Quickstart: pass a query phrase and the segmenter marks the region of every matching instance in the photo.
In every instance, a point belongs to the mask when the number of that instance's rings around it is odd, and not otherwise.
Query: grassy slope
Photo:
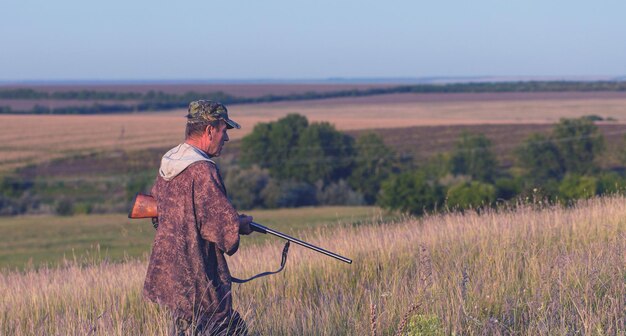
[[[126,257],[140,257],[149,252],[154,235],[154,231],[149,220],[130,220],[123,214],[108,214],[106,215],[84,215],[69,217],[47,216],[0,217],[0,268],[22,268],[30,266],[38,266],[45,263],[60,264],[64,259],[84,261],[100,260],[104,258],[114,261],[122,260]],[[319,226],[330,225],[359,223],[381,215],[376,207],[325,207],[320,208],[285,209],[281,210],[258,210],[246,212],[254,217],[255,221],[289,234],[302,234]],[[272,238],[257,233],[242,240],[242,247],[257,244]]]
[[[374,328],[382,335],[393,334],[406,316],[407,326],[414,334],[474,334],[557,335],[574,334],[623,335],[626,327],[626,198],[617,197],[590,200],[570,209],[548,208],[539,211],[530,206],[511,211],[441,215],[392,224],[329,228],[305,235],[311,242],[322,244],[354,259],[354,264],[349,266],[301,249],[293,249],[285,273],[234,288],[237,309],[243,314],[254,332],[265,335],[367,335]],[[0,312],[1,333],[18,335],[35,334],[78,334],[117,335],[138,334],[165,335],[167,328],[167,316],[154,305],[141,300],[141,288],[145,271],[145,261],[132,261],[124,264],[98,264],[83,268],[72,265],[59,269],[0,274]],[[276,263],[280,251],[273,246],[260,245],[243,250],[230,259],[231,269],[235,275],[252,274]]]

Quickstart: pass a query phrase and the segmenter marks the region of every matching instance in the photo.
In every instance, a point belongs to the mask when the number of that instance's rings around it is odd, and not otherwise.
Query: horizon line
[[[507,76],[493,76],[485,75],[483,76],[436,76],[414,77],[338,77],[316,78],[264,78],[230,79],[219,78],[215,79],[38,79],[16,80],[0,80],[0,85],[62,85],[66,84],[101,85],[110,85],[171,84],[294,84],[440,84],[486,82],[540,81],[626,81],[626,75],[608,76],[517,76],[513,75]]]

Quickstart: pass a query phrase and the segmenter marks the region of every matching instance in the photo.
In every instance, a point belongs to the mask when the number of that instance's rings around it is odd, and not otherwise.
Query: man
[[[159,211],[158,225],[144,287],[144,296],[168,308],[174,316],[173,333],[177,335],[193,334],[216,335],[246,334],[246,325],[237,312],[232,309],[231,276],[223,253],[231,255],[237,251],[239,244],[239,234],[249,234],[252,217],[239,215],[228,199],[218,168],[211,158],[219,156],[225,142],[229,140],[227,129],[239,129],[240,125],[229,119],[226,107],[219,103],[206,100],[190,102],[188,111],[185,142],[168,151],[162,158],[160,170],[151,193],[155,197]]]

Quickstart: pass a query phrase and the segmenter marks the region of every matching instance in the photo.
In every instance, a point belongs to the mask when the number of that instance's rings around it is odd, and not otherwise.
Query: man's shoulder
[[[186,172],[193,175],[198,174],[216,174],[218,171],[217,165],[212,161],[198,161],[194,163],[193,163],[187,167]]]

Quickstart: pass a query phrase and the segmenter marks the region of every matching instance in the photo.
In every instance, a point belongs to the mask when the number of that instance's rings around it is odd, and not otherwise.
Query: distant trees
[[[228,187],[228,196],[236,207],[240,209],[249,209],[263,207],[267,207],[266,202],[262,195],[262,193],[266,188],[270,182],[269,172],[256,165],[254,165],[246,169],[238,166],[231,166],[224,178],[224,182]]]
[[[593,123],[593,118],[584,117],[576,119],[563,119],[555,125],[550,134],[532,134],[514,151],[516,166],[509,170],[504,169],[498,165],[494,154],[491,149],[491,141],[483,135],[466,133],[461,134],[446,163],[445,156],[439,156],[415,170],[397,175],[393,175],[382,184],[382,193],[378,203],[385,208],[419,214],[439,208],[458,209],[484,207],[522,195],[532,200],[543,199],[554,200],[568,204],[577,199],[613,192],[624,192],[626,187],[626,178],[615,172],[602,172],[597,162],[605,147],[602,135]]]
[[[308,92],[279,95],[273,94],[256,97],[245,97],[233,96],[220,91],[214,92],[195,92],[191,91],[179,94],[159,91],[137,92],[113,92],[89,90],[74,90],[50,92],[33,90],[26,88],[6,89],[0,90],[0,99],[24,99],[35,100],[48,99],[61,100],[110,101],[106,104],[96,104],[80,106],[62,106],[53,108],[41,107],[18,111],[7,108],[1,108],[0,113],[63,114],[92,114],[174,109],[186,107],[190,101],[200,99],[212,99],[227,104],[239,104],[336,98],[341,97],[358,97],[397,93],[490,93],[513,92],[585,92],[608,91],[626,91],[626,82],[614,81],[582,82],[558,81],[529,81],[525,82],[467,83],[402,85],[398,86],[371,88],[359,90],[354,89],[323,92]]]
[[[453,174],[458,175],[469,175],[473,179],[486,182],[492,182],[494,178],[497,167],[495,156],[491,150],[491,141],[481,134],[474,134],[463,132],[460,137],[452,154],[451,163],[451,169]]]
[[[560,152],[564,167],[566,171],[579,174],[585,174],[594,173],[597,167],[594,161],[597,157],[604,149],[604,139],[599,132],[597,127],[591,120],[584,118],[576,119],[563,119],[553,128],[553,137]]]
[[[354,142],[353,138],[336,130],[333,126],[326,122],[314,123],[303,129],[298,139],[298,143],[292,163],[296,166],[292,171],[291,177],[311,183],[321,180],[323,184],[328,184],[334,181],[347,178],[351,173],[354,162]]]
[[[449,157],[443,156],[437,156],[416,170],[393,175],[383,183],[381,193],[378,204],[384,208],[406,212],[419,215],[425,212],[432,211],[443,208],[456,209],[475,208],[485,206],[489,206],[494,203],[499,191],[493,184],[497,175],[497,164],[495,156],[491,150],[491,142],[483,135],[464,132],[460,135],[453,151]],[[514,183],[500,182],[504,189],[501,195],[510,195],[515,189]]]
[[[293,179],[313,183],[321,181],[325,184],[345,178],[349,176],[353,162],[354,148],[352,138],[338,131],[328,123],[317,123],[309,124],[305,117],[297,114],[291,114],[275,122],[258,124],[250,135],[243,138],[241,147],[242,155],[241,161],[244,166],[256,164],[269,170],[272,176],[281,179]]]
[[[394,173],[394,166],[396,163],[396,153],[384,144],[381,137],[373,133],[368,133],[359,137],[356,141],[355,148],[354,167],[348,179],[348,182],[352,188],[361,192],[367,204],[374,204],[378,196],[382,182]]]
[[[540,189],[545,197],[558,198],[564,202],[569,202],[575,199],[589,197],[590,195],[601,194],[614,189],[595,186],[599,181],[593,176],[598,174],[600,169],[597,164],[597,159],[605,150],[604,138],[591,118],[585,117],[574,119],[561,119],[549,135],[533,134],[528,138],[516,149],[517,163],[522,170],[526,189]]]
[[[487,207],[512,199],[560,201],[566,203],[600,194],[622,192],[626,189],[626,181],[621,171],[602,170],[598,163],[605,147],[603,137],[590,118],[563,119],[547,134],[532,134],[514,151],[515,159],[513,166],[500,166],[492,149],[492,143],[484,134],[461,133],[453,149],[447,153],[439,153],[428,160],[415,160],[408,154],[399,155],[388,147],[377,134],[367,133],[355,138],[338,131],[329,123],[309,122],[303,115],[291,114],[276,121],[258,124],[242,141],[238,158],[220,164],[229,195],[235,206],[240,209],[308,206],[319,205],[348,205],[377,204],[386,209],[418,214],[443,209],[459,209]],[[65,214],[109,211],[120,208],[118,203],[105,204],[100,196],[87,194],[91,188],[79,181],[71,185],[78,195],[88,195],[80,198],[72,196],[41,198],[36,189],[65,190],[68,186],[51,183],[24,184],[8,175],[0,180],[0,214],[17,214],[29,211],[54,211]],[[119,188],[103,182],[97,188],[129,198],[138,190],[146,191],[153,180],[153,171],[137,173]]]
[[[274,122],[257,124],[251,133],[242,139],[240,163],[244,170],[256,166],[269,173],[267,182],[262,190],[251,188],[232,177],[228,177],[226,182],[229,188],[245,188],[264,200],[262,204],[258,202],[240,204],[269,207],[326,204],[375,204],[382,182],[392,174],[394,165],[394,152],[387,147],[379,136],[372,134],[366,134],[356,139],[336,130],[331,124],[325,122],[311,123],[302,115],[291,114]]]
[[[301,133],[309,126],[308,120],[304,116],[296,114],[291,114],[274,122],[257,124],[251,133],[242,139],[241,150],[241,164],[245,166],[256,164],[263,168],[268,169],[274,178],[285,179],[290,178],[296,171],[299,167],[296,161],[296,153]]]
[[[383,183],[379,205],[385,208],[418,215],[422,214],[427,211],[432,211],[439,205],[443,204],[443,188],[435,181],[430,180],[424,172],[418,171],[409,171],[392,176]]]
[[[517,164],[525,170],[525,178],[535,184],[539,184],[551,179],[561,179],[565,173],[566,169],[562,155],[559,149],[553,140],[542,134],[535,133],[530,135],[515,151],[517,158]]]

